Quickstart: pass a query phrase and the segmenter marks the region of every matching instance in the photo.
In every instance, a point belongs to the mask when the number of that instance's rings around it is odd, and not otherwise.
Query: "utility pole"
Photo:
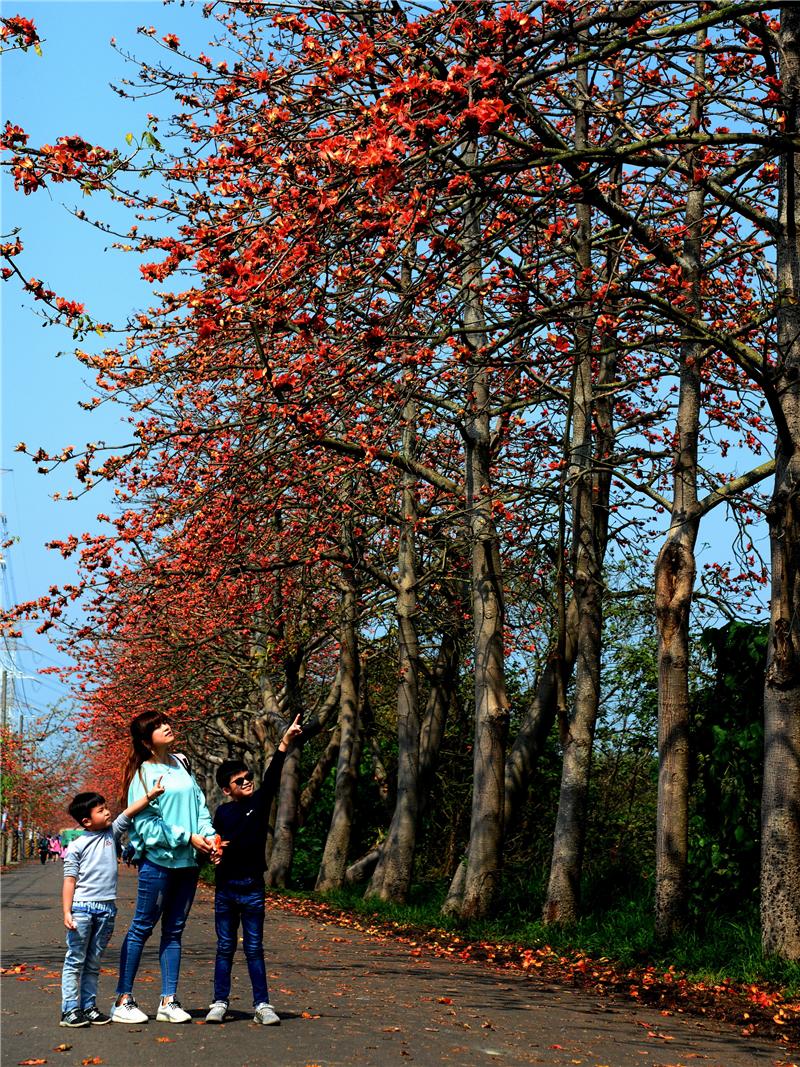
[[[0,861],[7,865],[12,861],[14,833],[11,814],[6,807],[8,797],[2,796],[3,827],[4,831],[0,840]],[[5,744],[9,723],[9,677],[8,670],[3,666],[0,691],[0,724],[2,726],[3,740]],[[0,513],[0,527],[5,541],[7,532],[7,520],[4,513]],[[4,552],[0,557],[0,572],[5,580],[7,564]],[[8,642],[4,641],[5,651],[10,652]],[[12,670],[14,665],[13,652],[11,652]],[[6,587],[4,580],[3,585],[3,601]],[[7,606],[4,602],[3,607]]]
[[[7,866],[10,861],[10,850],[9,845],[11,838],[9,822],[11,817],[5,807],[6,799],[4,794],[2,798],[3,810],[3,832],[0,841],[0,859]],[[7,726],[7,713],[8,677],[7,671],[2,669],[2,685],[0,699],[1,718],[4,742]]]
[[[28,829],[30,818],[30,802],[26,810],[20,808],[19,816],[18,853],[18,859],[20,862],[26,858],[26,844]],[[23,736],[24,724],[24,714],[20,709],[19,720],[19,740],[21,760],[25,759],[25,749]],[[25,771],[24,763],[22,763],[22,770]]]

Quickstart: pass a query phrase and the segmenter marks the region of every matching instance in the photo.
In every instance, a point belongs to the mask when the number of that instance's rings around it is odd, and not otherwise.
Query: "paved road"
[[[27,964],[26,972],[2,978],[2,1067],[30,1060],[71,1067],[90,1061],[116,1067],[212,1067],[309,1067],[394,1067],[398,1065],[556,1065],[566,1067],[750,1067],[784,1062],[779,1046],[746,1040],[735,1030],[713,1026],[689,1016],[662,1017],[658,1011],[610,1001],[528,977],[427,954],[411,958],[408,947],[274,909],[268,914],[266,936],[272,1001],[282,1017],[281,1027],[260,1027],[252,1023],[248,980],[242,954],[235,963],[232,1006],[235,1018],[223,1026],[148,1024],[138,1027],[109,1026],[72,1030],[58,1027],[64,933],[58,904],[61,866],[30,863],[3,875],[2,965]],[[199,1024],[209,1000],[214,938],[211,890],[200,891],[185,934],[181,1000]],[[117,928],[101,979],[100,1006],[107,1011],[112,999],[119,946],[131,914],[136,885],[134,872],[121,871]],[[148,944],[135,991],[142,1008],[154,1014],[159,988],[156,950]]]

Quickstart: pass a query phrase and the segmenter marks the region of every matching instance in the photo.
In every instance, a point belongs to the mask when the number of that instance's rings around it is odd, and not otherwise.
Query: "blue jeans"
[[[199,872],[198,868],[165,868],[144,859],[139,869],[137,898],[134,916],[121,948],[117,996],[131,992],[139,966],[143,949],[157,922],[161,917],[161,936],[159,950],[162,988],[161,997],[174,996],[177,991],[181,957],[181,938],[195,894]]]
[[[264,889],[262,884],[249,880],[242,882],[233,881],[217,886],[215,896],[215,923],[217,942],[214,976],[214,1000],[227,1001],[230,995],[232,962],[236,950],[238,929],[241,922],[243,947],[253,992],[253,1005],[269,1002],[263,947],[263,930],[265,914]]]
[[[113,932],[117,908],[113,901],[98,902],[77,902],[73,904],[72,913],[77,929],[67,930],[66,937],[67,950],[62,975],[62,1013],[76,1008],[87,1009],[96,1004],[101,958]]]

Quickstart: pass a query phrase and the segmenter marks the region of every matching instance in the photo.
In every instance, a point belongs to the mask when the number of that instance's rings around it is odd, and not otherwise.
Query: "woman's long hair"
[[[128,791],[131,781],[144,762],[151,757],[152,751],[150,746],[153,732],[160,726],[169,721],[167,716],[160,712],[152,710],[140,713],[130,722],[131,747],[123,768],[121,802],[126,808],[128,803]]]

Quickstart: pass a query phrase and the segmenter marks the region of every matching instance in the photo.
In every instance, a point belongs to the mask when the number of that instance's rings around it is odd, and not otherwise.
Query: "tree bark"
[[[300,785],[300,769],[302,750],[299,745],[293,747],[287,754],[282,771],[275,822],[272,848],[266,875],[266,884],[271,887],[286,888],[290,882],[299,807]]]
[[[357,639],[357,592],[352,566],[347,566],[343,573],[342,617],[340,627],[340,700],[338,730],[340,737],[333,812],[315,888],[320,893],[340,888],[344,881],[352,824],[360,747],[359,742],[359,681],[360,669]]]
[[[703,346],[692,339],[680,347],[680,385],[673,465],[673,494],[670,526],[655,566],[655,609],[658,638],[658,721],[659,767],[656,844],[655,927],[658,938],[669,939],[685,924],[687,909],[688,818],[689,786],[689,622],[696,569],[695,548],[699,525],[697,511],[698,447],[701,407],[701,366]],[[685,279],[691,286],[691,312],[699,318],[702,311],[702,227],[706,201],[702,186],[692,181],[688,189],[685,219],[687,236],[684,243]],[[706,64],[704,43],[708,33],[698,30],[694,72],[696,85],[704,85]],[[690,106],[691,128],[701,129],[703,114],[702,94],[695,95]],[[693,175],[698,162],[693,152],[689,157],[689,172]]]
[[[302,751],[302,738],[300,743],[295,743],[285,757],[278,793],[271,850],[266,875],[266,884],[271,887],[285,888],[290,882],[300,797],[300,770]],[[284,665],[286,681],[286,705],[284,717],[288,725],[298,713],[302,716],[302,700],[300,688],[300,670],[303,654],[287,657]]]
[[[376,846],[362,856],[347,867],[345,874],[345,884],[350,886],[356,885],[366,880],[374,870],[381,856],[381,847]]]
[[[416,619],[418,610],[415,535],[417,512],[414,476],[404,471],[398,553],[398,575],[396,605],[398,641],[398,682],[397,701],[398,757],[396,801],[391,823],[366,895],[403,904],[409,893],[413,871],[419,804],[419,762],[420,740],[419,689],[419,651]],[[404,409],[403,456],[415,459],[416,409],[414,401],[409,399]]]
[[[340,730],[338,724],[325,749],[319,759],[300,797],[298,816],[298,828],[304,825],[316,799],[329,772],[338,760],[340,739]]]
[[[560,687],[559,677],[562,671],[569,677],[573,670],[577,647],[578,611],[574,597],[568,604],[565,614],[566,622],[563,646],[563,661],[556,656],[550,658],[540,676],[534,696],[506,761],[504,776],[504,837],[513,828],[535,772],[538,761],[556,718]],[[463,896],[467,862],[466,858],[459,863],[452,880],[442,910],[444,914],[459,914]]]
[[[778,348],[775,372],[775,393],[780,399],[775,485],[768,513],[771,556],[770,638],[764,694],[765,738],[761,833],[761,910],[762,944],[765,954],[800,961],[800,157],[788,148],[781,157],[778,241],[776,252],[778,295]],[[780,67],[786,136],[797,137],[800,114],[800,8],[789,4],[782,9],[780,35]]]
[[[575,237],[577,263],[576,300],[582,310],[575,329],[575,369],[573,374],[569,476],[572,501],[572,547],[573,589],[578,612],[578,629],[574,708],[567,722],[563,750],[562,776],[548,888],[543,911],[544,923],[571,923],[578,918],[587,803],[590,779],[592,748],[599,703],[602,614],[602,550],[596,531],[592,450],[593,383],[592,378],[592,292],[591,209],[585,201],[576,205],[578,225]],[[588,147],[588,69],[581,65],[576,74],[575,147],[579,150]]]
[[[460,652],[458,639],[446,633],[442,638],[435,663],[430,673],[431,685],[419,737],[418,820],[423,816],[428,804],[448,713],[457,681]],[[384,845],[376,846],[349,866],[346,872],[346,884],[356,884],[370,877],[380,858]]]
[[[504,603],[499,545],[492,515],[492,482],[489,375],[483,351],[486,342],[484,310],[480,287],[482,279],[480,207],[475,199],[466,207],[462,241],[463,267],[462,272],[465,342],[470,352],[470,376],[465,419],[467,508],[470,526],[475,698],[473,781],[469,853],[461,915],[463,919],[478,919],[490,913],[500,885],[502,857],[505,748],[508,720],[508,704],[504,674]],[[476,164],[477,148],[474,140],[465,149],[463,160],[466,172]]]
[[[427,809],[449,711],[457,685],[460,659],[460,643],[464,631],[458,630],[454,633],[442,634],[436,660],[431,671],[431,682],[420,732],[420,758],[419,769],[420,815]]]

